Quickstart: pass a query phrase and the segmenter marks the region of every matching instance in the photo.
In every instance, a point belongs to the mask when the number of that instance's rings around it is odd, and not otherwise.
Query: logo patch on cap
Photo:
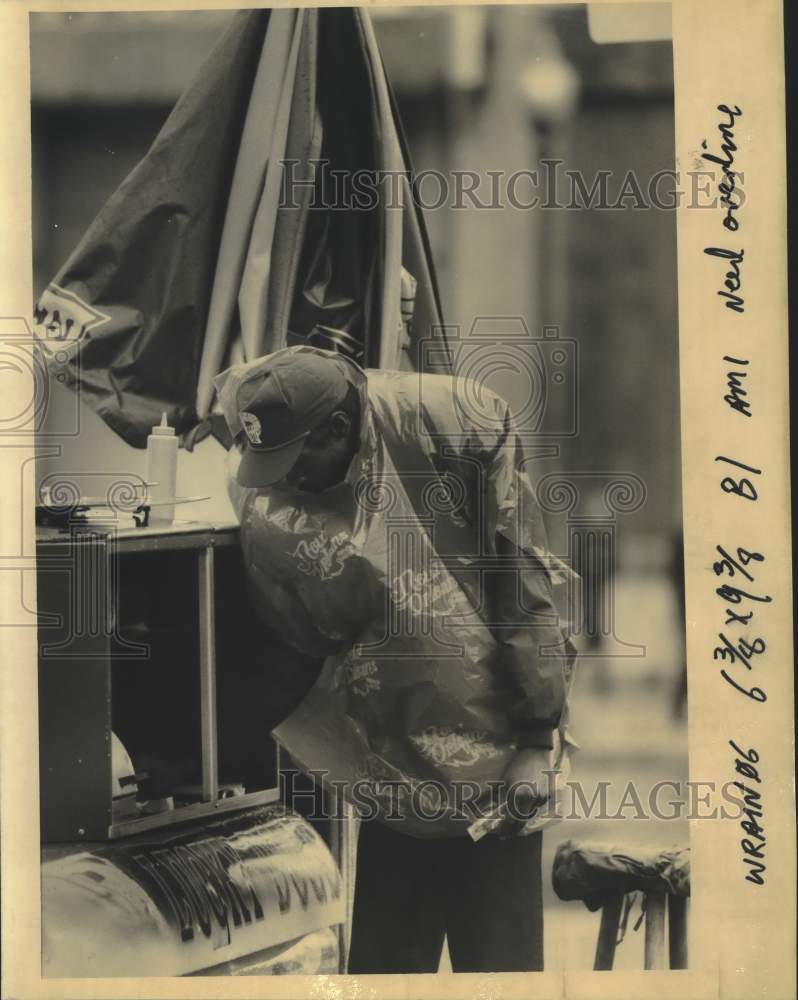
[[[261,434],[261,424],[258,418],[250,412],[246,411],[240,411],[240,418],[250,443],[254,445],[262,445]]]

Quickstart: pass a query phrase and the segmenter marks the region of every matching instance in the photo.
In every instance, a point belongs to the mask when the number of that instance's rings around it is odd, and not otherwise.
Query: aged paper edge
[[[677,211],[684,524],[686,573],[690,777],[695,781],[734,779],[734,755],[727,740],[758,751],[766,792],[768,882],[759,888],[742,881],[739,834],[722,820],[691,820],[693,871],[689,970],[680,972],[341,977],[44,980],[40,978],[38,795],[35,632],[28,628],[3,628],[2,766],[4,997],[150,997],[362,997],[607,998],[786,998],[794,995],[795,915],[795,842],[792,739],[793,725],[787,363],[786,201],[782,12],[779,0],[673,0],[677,168],[687,170],[701,142],[716,129],[718,104],[739,105],[745,112],[740,161],[746,175],[747,206],[738,241],[746,249],[746,317],[732,333],[716,299],[717,262],[703,255],[703,247],[722,245],[719,213],[681,208]],[[32,299],[28,12],[35,11],[218,9],[241,6],[224,0],[19,3],[7,0],[0,10],[0,104],[6,153],[1,164],[5,238],[1,244],[0,318],[28,316]],[[766,705],[753,704],[724,683],[711,653],[722,619],[711,569],[716,544],[743,545],[767,554],[761,581],[775,601],[762,620],[769,651],[755,680],[769,691]],[[1,524],[0,599],[4,608],[19,605],[19,584],[20,526],[33,498],[32,441],[1,451],[4,469],[25,483],[24,505],[7,493]],[[756,419],[732,421],[722,400],[720,360],[744,342],[755,369]],[[732,444],[739,459],[762,469],[766,476],[757,504],[734,503],[719,488],[718,454],[729,455]],[[277,6],[252,1],[247,7]]]

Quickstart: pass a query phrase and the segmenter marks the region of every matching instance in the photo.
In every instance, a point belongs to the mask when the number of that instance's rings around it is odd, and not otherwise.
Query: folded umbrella
[[[151,427],[164,411],[188,448],[209,433],[225,436],[215,413],[214,376],[231,365],[304,341],[342,350],[376,367],[413,369],[423,364],[422,340],[444,336],[434,274],[422,218],[411,196],[411,172],[397,113],[368,14],[359,8],[283,9],[239,13],[173,111],[147,154],[111,197],[35,306],[35,330],[46,355],[56,355],[67,382],[129,445],[144,447]],[[350,185],[342,194],[328,188],[334,176],[358,179],[374,197],[356,200]]]

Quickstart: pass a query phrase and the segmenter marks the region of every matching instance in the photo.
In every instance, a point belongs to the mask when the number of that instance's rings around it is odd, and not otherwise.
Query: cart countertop
[[[40,526],[36,529],[37,549],[41,547],[68,547],[80,542],[84,536],[87,540],[102,538],[116,544],[119,551],[130,552],[162,550],[189,549],[237,545],[239,525],[234,521],[215,523],[196,521],[176,521],[170,524],[152,523],[146,527],[120,526],[100,519],[88,519],[85,523],[75,524],[66,529]]]

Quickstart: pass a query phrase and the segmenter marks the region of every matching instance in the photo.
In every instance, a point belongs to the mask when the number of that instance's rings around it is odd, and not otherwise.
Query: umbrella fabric
[[[196,424],[194,400],[215,263],[247,103],[268,22],[268,13],[239,13],[171,114],[147,154],[111,197],[36,304],[34,329],[46,354],[57,354],[67,384],[131,445],[145,447],[147,435],[165,410],[170,424],[182,432]]]
[[[409,163],[389,86],[368,14],[358,8],[284,9],[240,13],[175,108],[144,159],[116,191],[35,306],[36,331],[45,353],[55,355],[71,386],[130,444],[140,447],[164,410],[188,448],[210,432],[223,436],[212,379],[222,370],[292,345],[309,343],[344,351],[364,363],[391,369],[420,367],[422,340],[442,336],[442,322],[423,222],[411,196]],[[335,178],[347,178],[341,191],[330,185]]]

